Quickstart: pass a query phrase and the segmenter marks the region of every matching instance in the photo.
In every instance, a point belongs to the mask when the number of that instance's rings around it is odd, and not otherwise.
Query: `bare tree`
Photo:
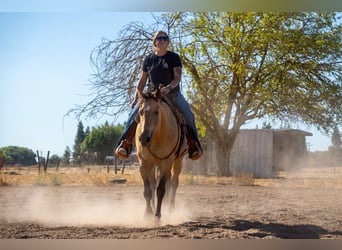
[[[129,104],[133,98],[135,93],[135,86],[140,76],[141,66],[145,55],[151,52],[151,43],[153,34],[160,29],[170,29],[174,19],[169,19],[165,17],[156,15],[152,15],[155,22],[151,25],[147,27],[141,22],[132,22],[125,26],[123,28],[119,34],[119,38],[115,40],[111,40],[103,38],[101,44],[92,51],[90,58],[94,71],[89,84],[90,88],[90,101],[84,105],[78,105],[74,108],[68,111],[67,115],[73,114],[80,120],[82,115],[91,118],[101,115],[108,115],[115,118],[123,112],[129,110]]]
[[[246,13],[206,12],[204,13],[167,13],[154,17],[155,23],[147,27],[140,23],[131,23],[124,27],[117,40],[111,41],[106,39],[91,53],[91,61],[94,66],[95,72],[90,83],[91,89],[91,101],[69,111],[77,116],[86,115],[91,117],[101,114],[110,115],[114,117],[127,110],[132,99],[144,56],[151,52],[151,38],[155,31],[161,29],[166,31],[171,35],[172,46],[181,56],[184,69],[182,85],[186,91],[193,111],[203,130],[212,137],[218,146],[217,159],[219,166],[219,175],[229,175],[229,160],[231,149],[241,126],[248,121],[259,118],[268,117],[288,121],[299,120],[327,131],[340,122],[342,118],[342,108],[341,24],[337,23],[335,13]]]

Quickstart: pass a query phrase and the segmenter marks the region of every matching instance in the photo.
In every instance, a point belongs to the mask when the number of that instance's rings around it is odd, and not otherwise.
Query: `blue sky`
[[[57,154],[61,156],[68,145],[72,150],[78,122],[73,116],[63,117],[67,112],[77,104],[85,104],[88,100],[89,89],[87,85],[92,73],[89,57],[92,50],[101,43],[101,38],[115,39],[122,27],[132,21],[141,21],[145,23],[151,21],[151,14],[147,12],[17,12],[11,12],[7,13],[0,13],[0,66],[1,70],[0,79],[0,148],[10,145],[28,147],[34,151],[39,150],[45,155],[49,149],[51,154]],[[311,132],[315,135],[307,138],[311,151],[326,150],[331,143],[331,139],[317,131],[300,125],[294,126]],[[111,117],[106,117],[99,120],[83,121],[84,126],[97,126],[102,124],[107,120],[112,123]],[[248,124],[248,128],[255,128],[257,123],[260,129],[263,122]],[[123,114],[117,122],[123,123],[127,118],[127,114]]]
[[[66,113],[77,104],[85,104],[88,99],[89,89],[87,85],[92,72],[89,58],[92,50],[101,43],[103,37],[111,39],[115,38],[122,27],[131,21],[141,21],[146,22],[152,15],[148,13],[108,12],[97,13],[90,12],[88,13],[0,13],[0,66],[1,70],[0,79],[0,114],[1,118],[0,129],[0,147],[12,145],[28,147],[34,151],[38,150],[62,155],[66,146],[72,148],[77,128],[78,121],[71,116],[63,118]],[[104,120],[83,121],[84,125],[92,127],[102,124]],[[122,121],[128,117],[124,115]]]

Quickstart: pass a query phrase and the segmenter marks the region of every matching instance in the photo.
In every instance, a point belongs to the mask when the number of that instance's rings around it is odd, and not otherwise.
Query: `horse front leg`
[[[151,185],[150,177],[150,173],[149,169],[145,166],[141,166],[140,168],[140,172],[143,180],[144,186],[144,190],[143,194],[145,199],[146,205],[145,211],[145,215],[148,216],[153,214],[151,203],[153,195],[153,185]]]
[[[152,193],[152,189],[151,189],[149,181],[147,180],[148,181],[144,181],[144,196],[146,204],[145,211],[145,215],[148,216],[153,214],[152,205],[151,207]]]
[[[153,209],[155,209],[155,205],[156,189],[156,167],[153,167],[151,170],[149,179],[149,183],[151,188],[152,194],[152,204],[151,204]]]
[[[161,212],[162,202],[165,194],[166,184],[166,176],[161,176],[157,189],[157,206],[156,210],[155,215],[159,220],[161,216]]]

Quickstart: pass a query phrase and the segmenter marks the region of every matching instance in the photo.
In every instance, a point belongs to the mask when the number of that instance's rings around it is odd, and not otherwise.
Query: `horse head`
[[[143,129],[139,137],[140,144],[144,147],[149,146],[152,140],[154,133],[157,129],[159,124],[160,115],[160,111],[161,93],[159,89],[154,90],[156,91],[151,92],[147,92],[143,93],[139,92],[140,102],[137,120],[142,125]]]

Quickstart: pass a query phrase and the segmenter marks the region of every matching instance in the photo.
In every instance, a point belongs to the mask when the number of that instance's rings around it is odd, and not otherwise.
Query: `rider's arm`
[[[138,100],[138,91],[143,92],[143,90],[146,84],[148,77],[148,73],[144,71],[142,71],[141,75],[136,88],[136,91],[134,99],[131,104],[132,109],[133,108],[137,102]]]
[[[161,91],[163,94],[167,94],[174,88],[178,86],[181,80],[182,71],[182,67],[174,67],[173,69],[174,77],[172,81],[165,87],[162,88]]]

